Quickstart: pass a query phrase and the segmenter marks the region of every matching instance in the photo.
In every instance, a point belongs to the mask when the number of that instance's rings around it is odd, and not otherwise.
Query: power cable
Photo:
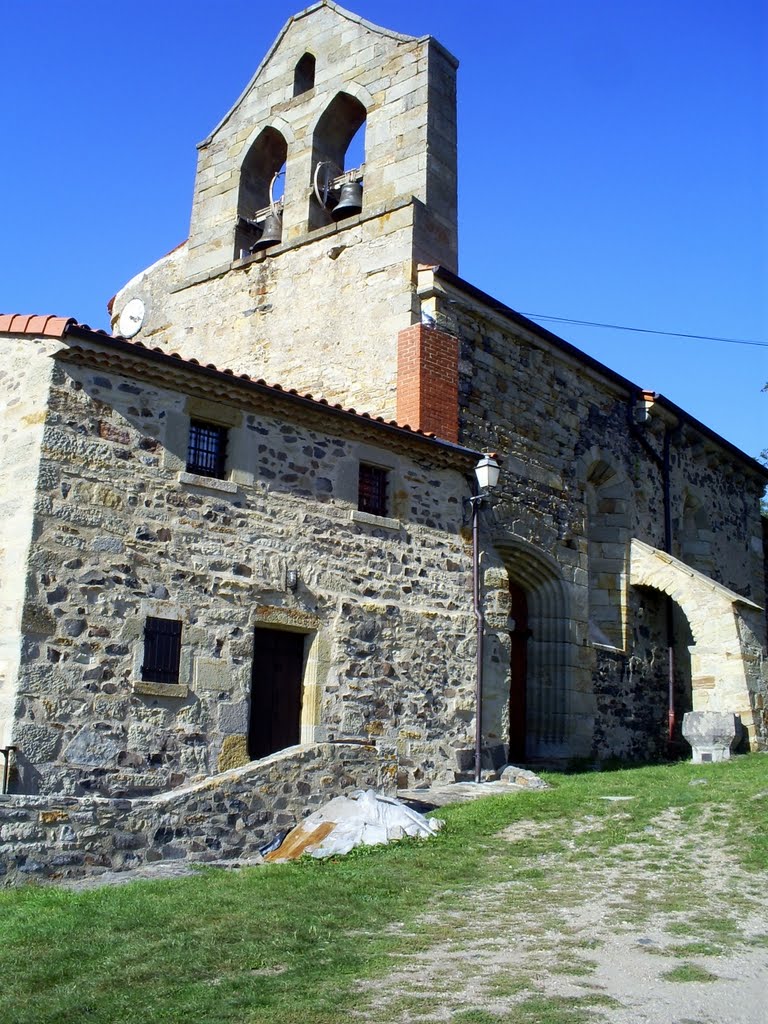
[[[523,315],[534,321],[549,321],[580,326],[598,327],[630,332],[641,333],[697,340],[701,340],[768,348],[768,341],[726,338],[714,336],[705,336],[688,333],[657,330],[573,319],[569,318],[529,313],[523,313]]]

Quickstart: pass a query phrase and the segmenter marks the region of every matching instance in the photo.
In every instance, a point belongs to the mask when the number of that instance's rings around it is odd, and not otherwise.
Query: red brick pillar
[[[458,366],[459,346],[458,339],[437,329],[418,323],[400,332],[398,336],[397,398],[396,417],[398,422],[434,434],[443,439],[458,442]]]

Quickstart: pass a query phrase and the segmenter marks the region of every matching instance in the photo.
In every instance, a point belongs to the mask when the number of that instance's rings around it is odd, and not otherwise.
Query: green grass
[[[752,871],[768,869],[768,844],[764,835],[768,758],[754,755],[707,768],[685,764],[549,777],[552,790],[488,799],[439,811],[448,826],[436,839],[357,851],[329,862],[310,861],[230,872],[208,868],[193,877],[175,881],[139,882],[80,893],[32,886],[0,893],[2,1005],[4,1021],[14,1024],[177,1024],[194,1019],[210,1024],[331,1024],[372,1003],[363,981],[382,978],[434,944],[453,942],[468,950],[445,989],[456,988],[474,973],[472,943],[487,936],[465,922],[465,909],[490,892],[486,934],[496,932],[495,916],[516,915],[525,921],[524,942],[549,949],[571,973],[591,968],[555,941],[563,923],[557,911],[583,899],[578,872],[615,857],[622,863],[627,850],[656,842],[647,830],[654,818],[672,806],[694,827],[709,813],[708,828],[717,828],[742,865]],[[534,990],[524,971],[505,978],[488,973],[488,993],[507,991],[515,1006],[508,1016],[495,1016],[478,1007],[457,1008],[453,1021],[480,1024],[575,1024],[594,1019],[597,996],[573,1000],[549,999]],[[668,898],[671,909],[699,914],[669,929],[688,941],[730,947],[740,940],[738,903],[731,917],[697,909],[702,877],[674,876],[675,865],[666,865],[676,880]],[[541,824],[537,833],[511,843],[498,834],[519,820]],[[632,898],[631,913],[638,926],[658,912],[658,900]],[[428,1020],[430,1001],[402,991],[404,1020],[421,1005]],[[371,1010],[370,1021],[395,1021],[399,1018]],[[574,825],[584,821],[603,826],[579,834]],[[627,803],[601,800],[606,795],[634,796]],[[666,867],[654,848],[653,862],[661,875]],[[457,1004],[446,991],[444,1005]],[[705,776],[707,785],[690,785]]]
[[[674,982],[688,983],[693,982],[712,982],[717,980],[717,976],[698,965],[691,963],[684,963],[662,974],[662,978],[667,981]]]

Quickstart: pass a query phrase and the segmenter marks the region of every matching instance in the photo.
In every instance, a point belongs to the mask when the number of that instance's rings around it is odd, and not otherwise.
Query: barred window
[[[227,428],[218,425],[192,419],[190,426],[186,468],[188,472],[199,475],[222,479],[225,473],[227,434]]]
[[[358,496],[358,510],[372,515],[387,516],[387,483],[388,473],[386,469],[360,462],[359,471]]]
[[[144,657],[141,672],[143,681],[163,683],[177,683],[179,679],[182,622],[175,620],[170,620],[150,616],[145,620],[144,639]]]

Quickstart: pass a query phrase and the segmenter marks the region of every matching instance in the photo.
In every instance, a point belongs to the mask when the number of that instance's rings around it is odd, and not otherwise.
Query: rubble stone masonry
[[[259,628],[288,629],[305,637],[300,739],[307,743],[350,738],[376,740],[384,757],[396,753],[402,782],[453,777],[458,750],[470,747],[473,712],[471,586],[471,551],[461,531],[462,497],[469,491],[463,467],[437,466],[425,438],[392,441],[357,416],[343,428],[313,402],[311,414],[273,402],[240,396],[235,382],[223,398],[210,383],[187,374],[187,391],[174,390],[163,368],[149,381],[98,363],[93,353],[72,351],[67,361],[38,357],[54,369],[41,443],[33,535],[19,628],[8,628],[7,644],[20,644],[18,679],[6,682],[5,701],[14,705],[15,724],[5,732],[16,746],[13,792],[132,795],[168,789],[246,762],[249,722],[260,710],[251,692],[252,661]],[[144,628],[148,615],[182,623],[181,663],[178,684],[147,683],[141,677]],[[226,479],[210,479],[185,472],[190,417],[228,426]],[[361,460],[382,467],[388,476],[388,516],[357,512],[357,476]],[[298,573],[294,591],[287,584],[288,569]]]

